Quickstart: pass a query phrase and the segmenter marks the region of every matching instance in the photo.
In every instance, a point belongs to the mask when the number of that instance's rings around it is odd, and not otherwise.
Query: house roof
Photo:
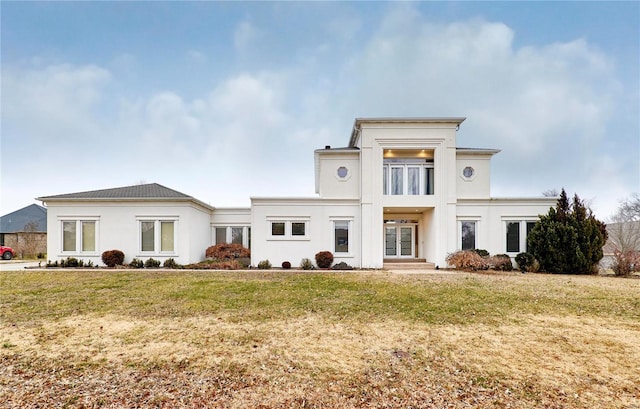
[[[484,148],[474,148],[460,147],[456,147],[456,152],[460,153],[475,154],[488,154],[493,155],[498,153],[502,150],[498,149]]]
[[[37,232],[47,232],[47,209],[36,204],[32,204],[21,209],[0,217],[0,233],[8,233],[23,232],[27,230],[27,224],[32,222],[36,223],[35,230]]]
[[[193,197],[155,183],[146,184],[99,190],[88,191],[73,193],[40,197],[36,200],[46,201],[62,199],[155,199],[178,198],[189,199]]]
[[[57,195],[39,197],[35,199],[45,202],[58,201],[98,201],[121,200],[141,200],[148,201],[153,200],[168,201],[190,201],[195,202],[211,210],[212,207],[198,200],[193,197],[161,185],[156,183],[144,184],[116,188],[88,191]]]

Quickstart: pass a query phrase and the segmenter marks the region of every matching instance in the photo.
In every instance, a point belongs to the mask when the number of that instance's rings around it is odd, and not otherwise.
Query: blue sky
[[[502,149],[492,163],[492,196],[539,196],[544,190],[563,187],[589,201],[599,217],[606,218],[615,210],[618,201],[640,190],[640,2],[56,2],[5,2],[0,2],[2,79],[0,215],[33,203],[34,197],[154,182],[183,192],[216,206],[248,206],[250,196],[314,196],[313,150],[327,145],[346,146],[355,117],[467,116],[458,134],[458,146]]]

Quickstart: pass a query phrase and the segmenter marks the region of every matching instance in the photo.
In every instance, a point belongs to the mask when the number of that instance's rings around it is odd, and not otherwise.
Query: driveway
[[[8,261],[4,260],[0,260],[0,271],[23,271],[27,267],[38,267],[40,262],[43,269],[46,265],[46,261],[32,261],[12,260]]]

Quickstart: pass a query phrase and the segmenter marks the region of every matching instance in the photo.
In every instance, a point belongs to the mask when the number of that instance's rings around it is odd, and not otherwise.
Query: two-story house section
[[[316,197],[251,197],[251,208],[224,209],[206,205],[192,197],[155,184],[45,197],[39,198],[49,205],[48,222],[50,230],[48,252],[51,259],[73,256],[97,258],[105,249],[120,248],[130,258],[149,254],[157,258],[172,257],[182,264],[200,261],[207,246],[224,242],[239,243],[251,248],[253,266],[262,260],[269,260],[275,267],[288,260],[294,267],[304,258],[312,259],[317,252],[326,250],[333,252],[335,262],[343,261],[354,267],[382,268],[386,262],[413,261],[445,267],[447,254],[462,249],[485,249],[493,254],[505,253],[513,256],[526,250],[526,237],[536,220],[556,203],[556,198],[493,198],[490,194],[490,162],[498,149],[461,148],[456,146],[456,133],[465,118],[363,118],[355,120],[347,146],[336,148],[326,146],[314,152],[315,184]],[[85,226],[95,227],[91,234],[81,235]],[[85,250],[79,252],[77,243],[89,243]],[[75,235],[67,232],[75,221]],[[120,216],[111,222],[112,213]]]

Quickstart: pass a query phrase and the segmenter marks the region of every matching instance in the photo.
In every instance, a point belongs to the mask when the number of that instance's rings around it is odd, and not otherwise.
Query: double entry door
[[[401,225],[385,224],[385,258],[415,258],[415,224]]]

